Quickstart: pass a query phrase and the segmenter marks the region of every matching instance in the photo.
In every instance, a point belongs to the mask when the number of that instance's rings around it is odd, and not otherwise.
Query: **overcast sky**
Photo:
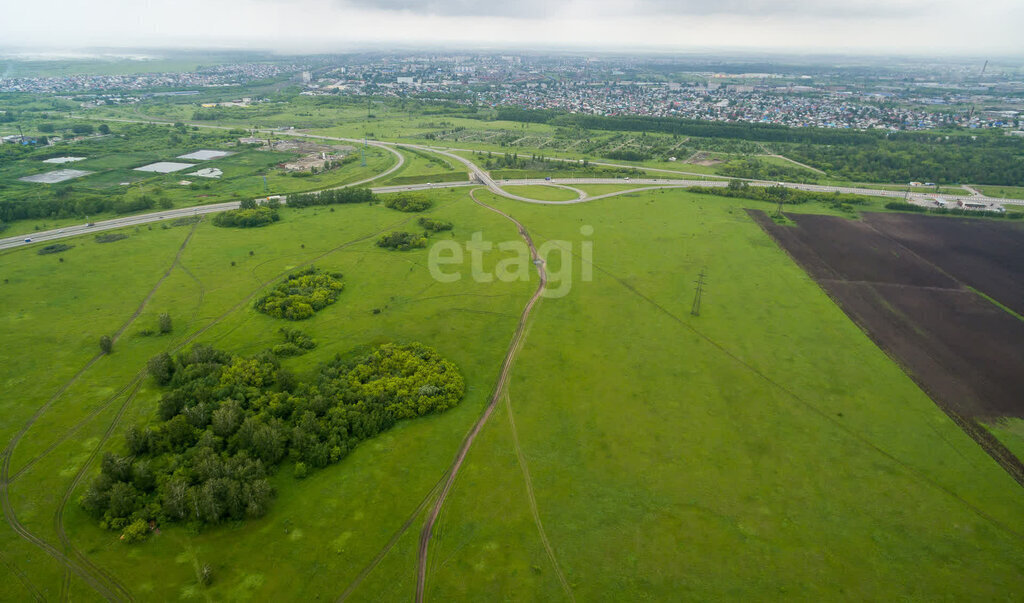
[[[1002,55],[1024,56],[1024,0],[591,0],[285,0],[1,0],[4,6],[0,23],[0,45],[8,47],[150,47],[263,48],[289,52],[323,52],[356,50],[362,45],[400,45],[405,48],[426,44],[468,47],[557,49],[562,48],[660,50],[730,49],[875,53]]]

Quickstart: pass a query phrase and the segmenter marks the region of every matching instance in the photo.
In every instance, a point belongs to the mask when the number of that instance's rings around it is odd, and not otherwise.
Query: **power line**
[[[697,286],[696,288],[694,300],[691,309],[691,315],[696,316],[700,316],[700,308],[705,280],[705,271],[703,268],[699,274],[699,278],[695,282]]]

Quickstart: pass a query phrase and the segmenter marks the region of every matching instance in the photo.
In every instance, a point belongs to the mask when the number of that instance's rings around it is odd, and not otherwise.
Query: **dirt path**
[[[798,166],[805,169],[812,171],[821,175],[827,175],[825,171],[819,169],[778,154],[767,154],[763,156],[771,157],[783,160]]]
[[[522,224],[507,214],[480,201],[475,194],[480,189],[475,189],[469,193],[475,203],[506,218],[515,224],[520,234],[528,246],[540,278],[538,287],[524,308],[506,355],[491,398],[483,413],[466,436],[448,472],[437,499],[431,508],[420,536],[418,559],[416,602],[421,603],[424,599],[429,543],[436,523],[442,508],[466,457],[476,438],[492,414],[506,387],[515,358],[524,340],[527,321],[532,310],[542,295],[546,286],[547,279],[543,261],[539,256],[530,235]]]
[[[571,601],[576,601],[573,592],[561,569],[542,523],[526,459],[521,448],[515,423],[510,396],[506,391],[505,400],[514,446],[518,461],[522,471],[531,513],[547,555],[556,573],[558,579],[564,591]]]

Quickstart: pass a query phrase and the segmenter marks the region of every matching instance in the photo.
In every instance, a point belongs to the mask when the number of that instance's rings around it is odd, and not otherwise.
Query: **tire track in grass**
[[[46,599],[42,593],[31,581],[28,576],[0,550],[0,562],[10,570],[30,593],[34,601],[45,602]]]
[[[527,244],[539,276],[538,287],[524,308],[505,357],[491,397],[481,416],[466,435],[461,446],[445,476],[444,482],[436,500],[430,510],[420,536],[418,558],[416,601],[420,603],[424,600],[429,545],[437,521],[449,493],[470,449],[495,409],[507,384],[515,358],[524,340],[527,321],[533,309],[545,290],[547,279],[543,261],[539,256],[531,238],[525,227],[509,215],[480,201],[475,194],[479,189],[470,190],[470,196],[475,203],[506,218],[515,224],[521,236]]]
[[[65,442],[76,434],[94,418],[108,408],[111,403],[122,396],[131,386],[134,382],[129,382],[118,390],[99,406],[91,412],[84,418],[70,428],[59,438],[49,445],[49,446],[27,462],[16,472],[9,478],[9,483],[13,483],[16,481],[33,466],[44,458],[61,444]]]
[[[60,601],[65,602],[70,601],[71,577],[71,572],[65,567],[61,584]]]
[[[105,354],[99,353],[67,382],[41,407],[33,414],[4,451],[0,471],[0,504],[3,508],[5,519],[18,535],[45,551],[66,569],[72,571],[102,596],[110,600],[118,600],[112,591],[57,549],[25,528],[17,518],[9,497],[9,486],[11,481],[10,466],[13,450],[31,427],[53,404],[62,395],[90,368]],[[282,272],[263,282],[247,296],[211,322],[173,348],[170,352],[176,352],[216,326],[247,303],[269,284],[294,270],[294,268]],[[180,259],[182,252],[198,226],[197,221],[178,251],[172,264],[145,298],[142,304],[115,334],[114,342],[141,313],[145,305],[153,296],[157,288],[164,282]],[[299,265],[300,268],[310,265],[330,254],[381,234],[410,221],[411,217],[400,220],[372,233],[347,241]],[[100,412],[100,408],[71,429],[75,431]],[[122,391],[145,376],[144,369]],[[124,585],[119,585],[124,592],[128,592]],[[116,396],[107,401],[108,406]],[[65,434],[64,441],[72,434]],[[52,445],[48,452],[57,447]],[[118,417],[124,412],[125,406]]]
[[[522,473],[532,516],[547,555],[556,573],[558,579],[564,591],[571,601],[575,600],[572,590],[561,569],[542,523],[526,459],[521,447],[514,419],[510,396],[507,391],[504,396],[514,447]]]
[[[389,540],[369,564],[367,564],[345,590],[335,601],[340,603],[348,599],[368,575],[374,570],[393,548],[427,506],[429,502],[441,487],[444,482],[446,475],[442,475],[431,490],[425,495],[419,504],[408,517],[404,523],[394,532]]]
[[[0,503],[6,521],[18,535],[45,551],[68,571],[73,571],[102,596],[112,600],[120,600],[120,595],[129,591],[113,578],[109,587],[92,572],[97,571],[106,578],[104,572],[90,562],[84,564],[71,560],[63,553],[26,528],[19,520],[10,501],[11,463],[14,451],[25,435],[44,413],[105,354],[101,353],[97,354],[40,407],[32,415],[10,441],[4,451],[0,468]],[[120,337],[141,314],[146,305],[162,284],[170,275],[198,226],[197,221],[178,249],[171,264],[146,295],[140,305],[112,336],[112,341],[116,342]]]
[[[76,424],[60,438],[54,442],[38,455],[30,460],[12,475],[3,475],[3,481],[11,483],[60,444],[76,432],[90,420],[105,409],[110,403],[124,393],[132,385],[130,383],[121,388],[105,402],[81,421]],[[149,292],[140,305],[127,321],[116,332],[112,339],[115,343],[127,328],[135,321],[161,284],[169,277],[174,267],[180,264],[180,259],[183,252],[198,226],[197,221],[179,248],[171,265],[153,288]],[[48,401],[47,407],[68,389],[73,382],[80,378],[81,374],[105,354],[99,353],[87,365],[59,390],[55,397]],[[9,446],[10,451],[13,452],[14,444]],[[33,423],[38,417],[31,418]],[[7,455],[7,449],[3,454]]]
[[[64,548],[72,554],[77,562],[98,574],[108,581],[128,601],[134,600],[132,594],[118,582],[114,576],[88,559],[70,540],[66,532],[63,521],[65,509],[75,490],[84,478],[86,473],[104,445],[110,438],[130,404],[134,399],[141,385],[144,373],[140,373],[134,380],[131,386],[131,391],[95,447],[65,491],[60,503],[55,512],[53,520],[55,530]]]

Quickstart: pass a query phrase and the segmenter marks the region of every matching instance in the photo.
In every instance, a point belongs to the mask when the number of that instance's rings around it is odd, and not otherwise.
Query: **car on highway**
[[[28,243],[32,242],[32,240],[31,238],[27,238],[23,240],[25,241],[24,242]]]

